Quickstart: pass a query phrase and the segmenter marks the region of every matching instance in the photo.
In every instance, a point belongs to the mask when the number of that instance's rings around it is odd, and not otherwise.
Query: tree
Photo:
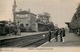
[[[52,22],[50,22],[49,27],[51,30],[54,30],[54,23]]]
[[[50,18],[50,14],[48,12],[45,12],[44,11],[43,16],[49,19]]]
[[[43,15],[42,14],[38,14],[38,17],[43,17]]]

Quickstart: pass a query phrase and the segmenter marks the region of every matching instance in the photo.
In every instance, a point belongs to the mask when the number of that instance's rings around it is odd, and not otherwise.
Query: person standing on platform
[[[65,33],[65,29],[63,27],[63,43],[64,41]]]
[[[49,33],[48,38],[49,36],[48,41],[51,42],[51,30],[49,30]]]
[[[17,35],[17,27],[18,26],[14,25],[14,35]]]
[[[5,27],[5,31],[7,35],[11,35],[9,33],[10,28],[9,30],[9,24],[6,24]]]
[[[60,42],[64,42],[65,33],[65,29],[63,28],[61,29],[60,38]]]
[[[58,42],[58,38],[59,32],[59,28],[57,28],[55,34],[55,39],[56,41],[54,42]]]

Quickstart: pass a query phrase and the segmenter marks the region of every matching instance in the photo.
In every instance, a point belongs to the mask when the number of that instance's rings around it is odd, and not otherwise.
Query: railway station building
[[[27,10],[21,10],[17,12],[16,11],[15,20],[15,21],[17,24],[18,25],[23,28],[24,28],[23,32],[24,30],[27,31],[37,31],[37,27],[36,18],[37,15],[33,13],[30,12],[30,10],[26,11]]]

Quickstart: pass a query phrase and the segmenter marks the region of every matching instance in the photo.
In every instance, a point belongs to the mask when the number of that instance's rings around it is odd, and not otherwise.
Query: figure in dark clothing
[[[62,42],[64,42],[65,33],[65,29],[63,28],[61,29],[60,40]]]
[[[63,40],[63,33],[61,28],[60,30],[60,42],[64,41]]]
[[[58,37],[59,29],[56,29],[55,36],[56,42],[58,42]]]
[[[48,41],[51,42],[51,30],[49,30],[49,34],[48,37],[49,37]]]
[[[13,31],[14,33],[12,34],[17,35],[17,26],[14,26]]]
[[[5,29],[6,34],[9,34],[10,36],[10,28],[9,24],[6,24]]]
[[[9,27],[7,26],[5,26],[5,31],[7,35],[9,32]]]
[[[65,29],[63,27],[63,37],[65,37]]]

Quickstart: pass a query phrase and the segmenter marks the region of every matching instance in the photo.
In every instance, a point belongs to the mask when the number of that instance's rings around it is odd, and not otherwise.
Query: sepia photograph
[[[1,6],[0,11],[0,48],[1,48],[0,51],[11,51],[9,50],[1,50],[3,48],[29,48],[29,50],[33,50],[33,48],[36,48],[36,50],[52,50],[56,49],[54,47],[63,47],[61,48],[68,47],[80,47],[80,0],[0,0],[0,8]],[[54,48],[51,48],[49,47],[53,47]],[[48,48],[44,48],[47,47],[48,47]]]

